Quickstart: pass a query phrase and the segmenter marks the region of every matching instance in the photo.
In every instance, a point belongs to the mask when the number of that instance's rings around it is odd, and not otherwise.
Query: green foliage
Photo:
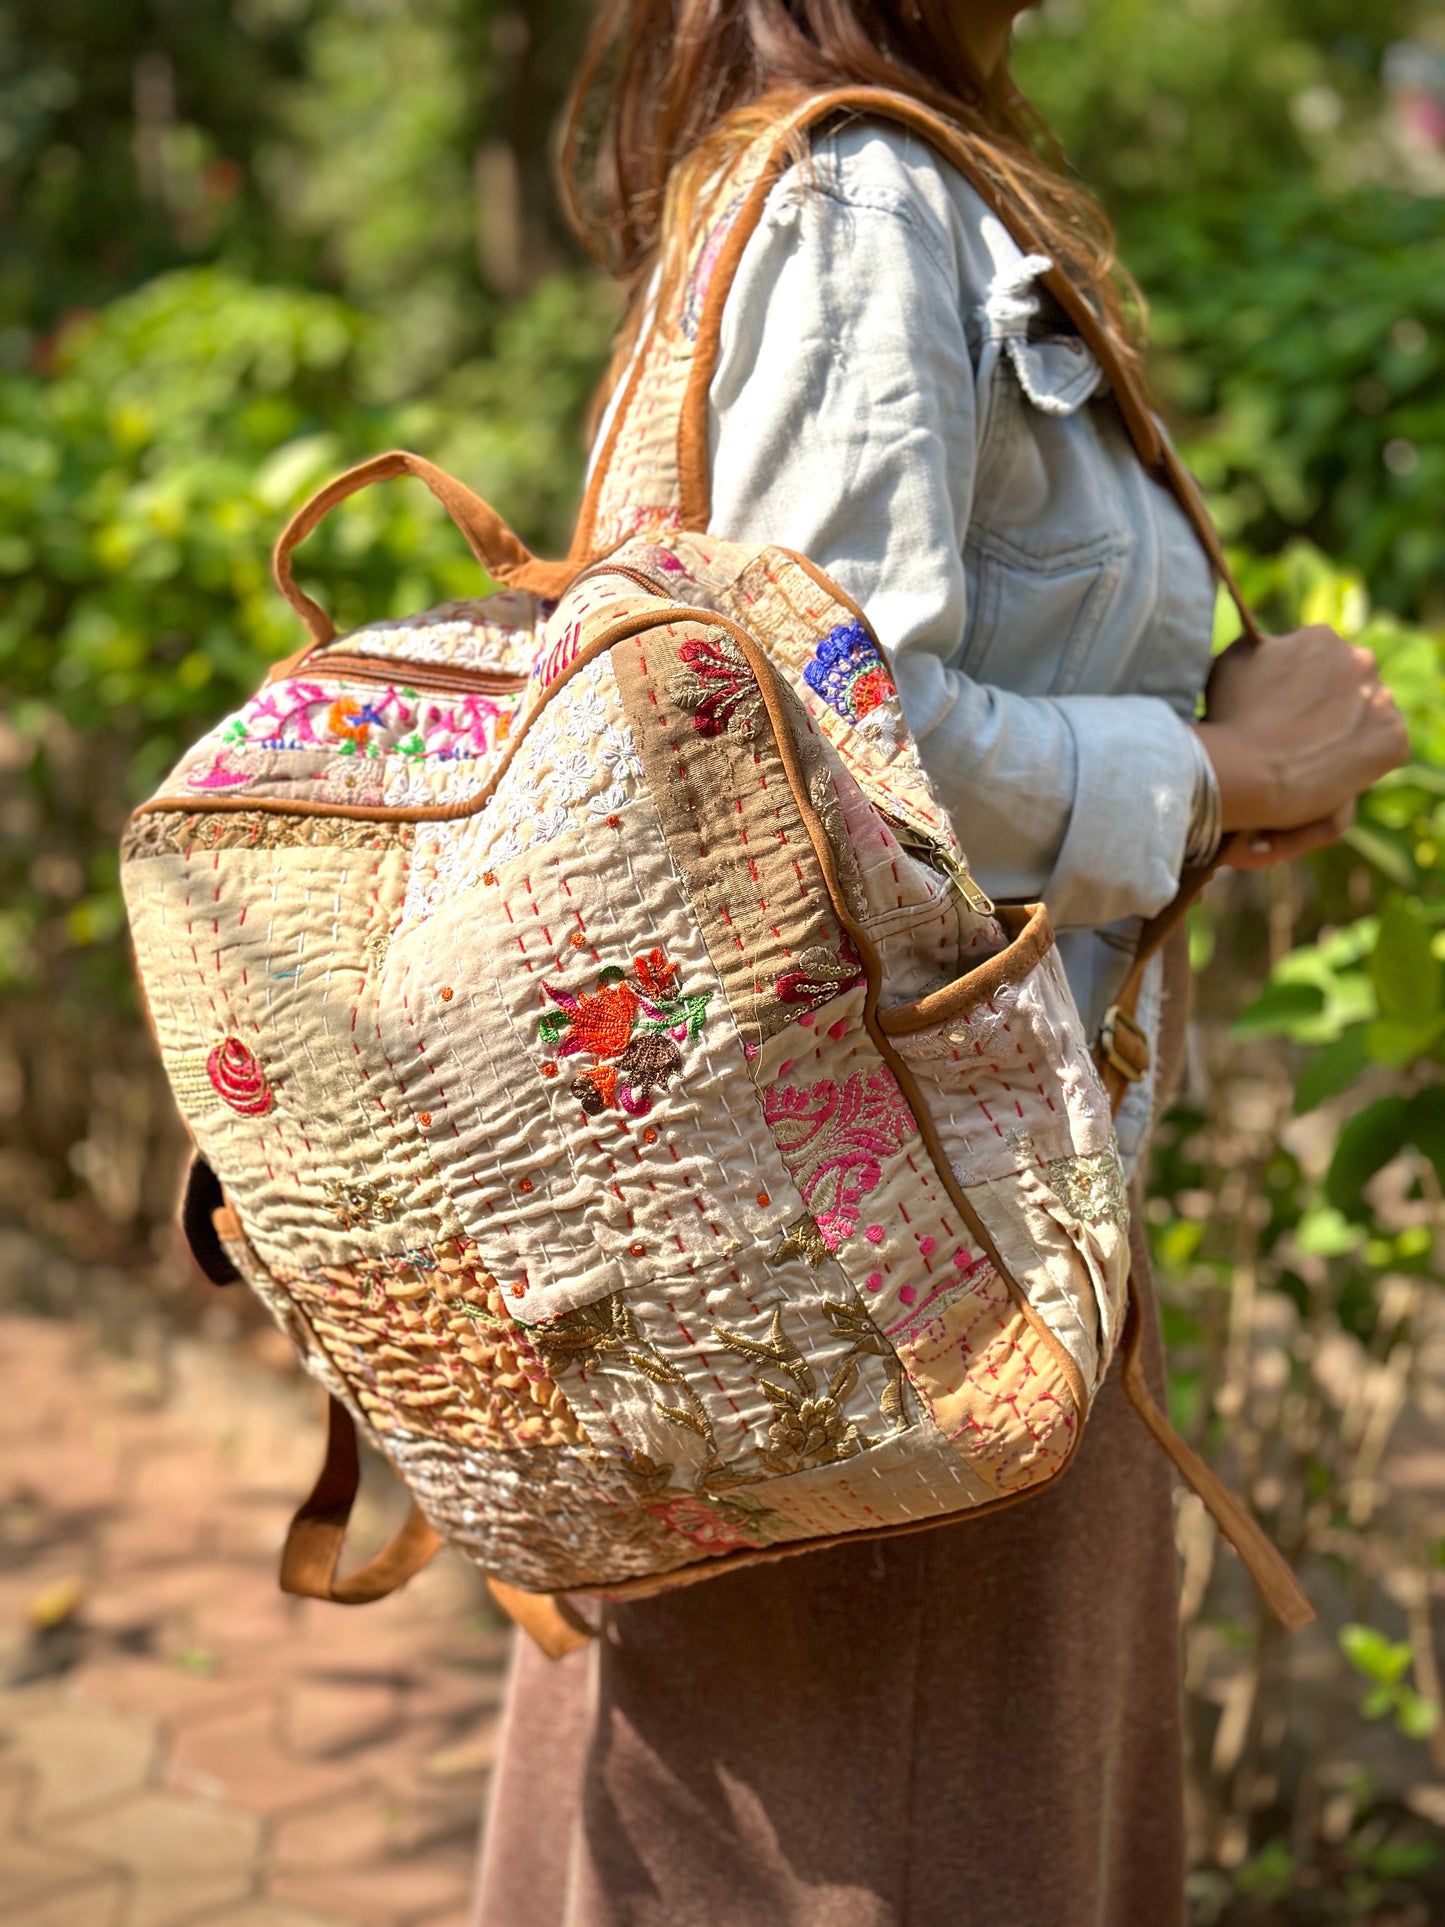
[[[186,742],[260,682],[270,661],[298,646],[298,622],[270,583],[268,552],[288,512],[340,467],[391,446],[419,445],[512,509],[522,533],[543,548],[566,546],[579,463],[581,415],[614,324],[611,297],[591,277],[553,276],[507,313],[488,359],[458,368],[430,401],[391,409],[358,404],[354,388],[376,324],[331,294],[254,285],[218,268],[173,271],[65,330],[48,379],[0,375],[0,672],[11,707],[10,764],[24,774],[25,794],[0,827],[6,913],[0,928],[0,983],[48,984],[53,995],[93,995],[98,973],[110,996],[128,997],[114,846],[123,811],[155,784]],[[336,513],[301,552],[301,574],[317,578],[342,627],[486,589],[486,582],[438,507],[419,488],[374,489]],[[87,952],[78,976],[66,963]]]
[[[1392,1641],[1372,1627],[1354,1622],[1341,1628],[1338,1642],[1349,1664],[1370,1686],[1360,1704],[1361,1715],[1368,1720],[1391,1719],[1405,1738],[1426,1741],[1439,1723],[1441,1708],[1415,1691],[1406,1678],[1414,1659],[1409,1643]]]
[[[1296,533],[1366,573],[1383,605],[1407,614],[1441,609],[1445,540],[1436,506],[1445,477],[1445,227],[1438,198],[1411,190],[1394,158],[1379,77],[1386,49],[1418,25],[1412,0],[1383,0],[1372,8],[1298,0],[1200,0],[1161,7],[1142,0],[1082,0],[1025,17],[1018,73],[1116,219],[1123,255],[1149,297],[1154,376],[1227,534],[1266,554]]]

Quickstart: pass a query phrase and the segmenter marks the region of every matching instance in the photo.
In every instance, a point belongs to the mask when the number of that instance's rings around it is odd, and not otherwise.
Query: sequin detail
[[[1104,1149],[1092,1154],[1055,1159],[1046,1165],[1046,1174],[1049,1185],[1072,1215],[1084,1223],[1095,1225],[1110,1223],[1126,1226],[1129,1218],[1125,1176],[1116,1143],[1111,1139]]]

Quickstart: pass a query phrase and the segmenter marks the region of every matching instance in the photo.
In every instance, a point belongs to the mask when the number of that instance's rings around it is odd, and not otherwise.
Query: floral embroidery
[[[864,981],[864,971],[860,958],[846,934],[835,953],[830,954],[824,946],[811,946],[800,952],[796,968],[779,977],[775,992],[783,1003],[809,1004],[834,997]]]
[[[890,1071],[882,1066],[869,1073],[855,1072],[840,1086],[827,1077],[807,1087],[777,1082],[764,1092],[764,1112],[780,1151],[829,1251],[833,1251],[856,1230],[861,1202],[880,1182],[883,1161],[907,1142],[915,1130],[912,1115]]]
[[[829,1255],[829,1248],[811,1214],[806,1212],[787,1227],[779,1244],[769,1256],[772,1262],[779,1263],[792,1259],[801,1259],[815,1270]]]
[[[206,1065],[207,1075],[214,1090],[228,1106],[242,1116],[261,1116],[270,1111],[273,1101],[273,1092],[253,1051],[241,1039],[229,1034],[209,1052]]]
[[[679,648],[679,665],[667,684],[670,697],[693,716],[693,728],[703,736],[717,736],[725,731],[739,740],[750,740],[762,706],[761,695],[756,679],[732,636],[724,634],[685,640]]]
[[[896,687],[875,641],[861,622],[856,621],[836,627],[820,642],[812,660],[804,667],[804,682],[848,722],[855,723],[896,695]]]
[[[487,755],[507,738],[518,697],[469,694],[455,698],[428,696],[409,686],[386,684],[362,695],[337,684],[292,678],[264,689],[228,723],[221,740],[228,748],[328,751],[346,756],[398,755],[411,761],[476,759]]]
[[[767,1545],[775,1535],[769,1528],[784,1523],[775,1512],[743,1498],[685,1494],[646,1508],[650,1513],[706,1553],[719,1554]]]
[[[767,1342],[760,1342],[720,1326],[713,1326],[713,1336],[727,1349],[756,1362],[775,1365],[784,1376],[785,1383],[759,1378],[758,1385],[775,1410],[767,1446],[760,1454],[768,1468],[779,1476],[852,1457],[871,1442],[844,1415],[843,1404],[858,1378],[858,1347],[840,1362],[822,1387],[812,1366],[785,1332],[781,1307],[775,1308]]]
[[[677,985],[677,969],[658,947],[635,959],[631,976],[614,964],[599,972],[594,990],[575,993],[543,983],[542,990],[557,1008],[545,1012],[538,1021],[538,1037],[546,1049],[560,1057],[586,1052],[597,1061],[574,1080],[571,1089],[589,1117],[614,1107],[635,1118],[650,1112],[653,1090],[666,1087],[683,1063],[679,1045],[695,1040],[704,1028],[711,989],[685,995]]]

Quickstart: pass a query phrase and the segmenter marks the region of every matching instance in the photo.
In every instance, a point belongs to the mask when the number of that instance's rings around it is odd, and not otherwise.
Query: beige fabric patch
[[[726,631],[681,623],[616,646],[612,661],[647,776],[695,917],[707,937],[745,1048],[755,1049],[793,1018],[797,1001],[818,1001],[862,975],[829,897],[750,670]],[[834,975],[815,998],[808,988],[818,969]]]
[[[394,847],[378,853],[326,845],[259,848],[226,847],[128,864],[121,874],[162,1058],[202,1100],[186,1113],[200,1151],[224,1179],[262,1263],[310,1265],[403,1255],[408,1248],[463,1234],[441,1175],[403,1101],[398,1077],[376,1033],[378,973],[372,940],[390,930],[404,887],[407,853]],[[362,1216],[345,1208],[346,1197],[370,1193],[376,1208]],[[202,1078],[213,1084],[205,1102]]]
[[[890,1333],[913,1382],[935,1422],[974,1473],[999,1497],[1036,1485],[1061,1470],[1082,1421],[1057,1362],[991,1265],[980,1265],[961,1286],[945,1291]]]
[[[517,1317],[530,1323],[694,1265],[708,1267],[756,1245],[772,1246],[800,1207],[761,1116],[722,989],[648,799],[642,795],[629,811],[626,845],[604,819],[587,822],[496,868],[493,883],[443,899],[430,917],[392,940],[379,1018],[381,1041],[460,1214]],[[681,1038],[646,1012],[682,1004]],[[659,986],[671,974],[663,1005],[649,999]]]

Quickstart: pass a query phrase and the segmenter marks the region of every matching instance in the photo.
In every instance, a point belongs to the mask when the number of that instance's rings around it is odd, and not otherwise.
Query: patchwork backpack
[[[913,125],[987,193],[963,137],[907,100],[868,91],[815,100],[789,132],[746,155],[671,313],[658,314],[623,392],[567,563],[538,563],[486,504],[416,455],[386,454],[346,473],[301,510],[277,544],[276,579],[309,628],[308,643],[191,750],[127,827],[122,873],[140,974],[161,1055],[197,1150],[182,1215],[209,1275],[247,1280],[331,1396],[327,1466],[290,1530],[281,1575],[286,1589],[354,1603],[391,1591],[445,1540],[476,1561],[509,1611],[555,1653],[587,1635],[573,1594],[623,1599],[811,1548],[987,1513],[1049,1488],[1067,1471],[1116,1350],[1137,1410],[1208,1503],[1287,1625],[1311,1610],[1260,1529],[1173,1433],[1143,1382],[1113,1106],[1149,1061],[1137,1008],[1145,961],[1176,926],[1199,878],[1151,926],[1095,1051],[1072,1003],[1043,906],[990,904],[932,790],[865,613],[802,556],[708,533],[705,408],[727,286],[799,126],[847,110]],[[292,576],[292,550],[345,495],[403,473],[427,483],[499,590],[341,636]],[[357,1573],[336,1575],[357,1476],[357,1430],[391,1461],[417,1502],[399,1538]],[[1194,494],[1087,304],[1056,271],[1044,279],[1103,363],[1141,457],[1178,491],[1218,567],[1223,559]]]

